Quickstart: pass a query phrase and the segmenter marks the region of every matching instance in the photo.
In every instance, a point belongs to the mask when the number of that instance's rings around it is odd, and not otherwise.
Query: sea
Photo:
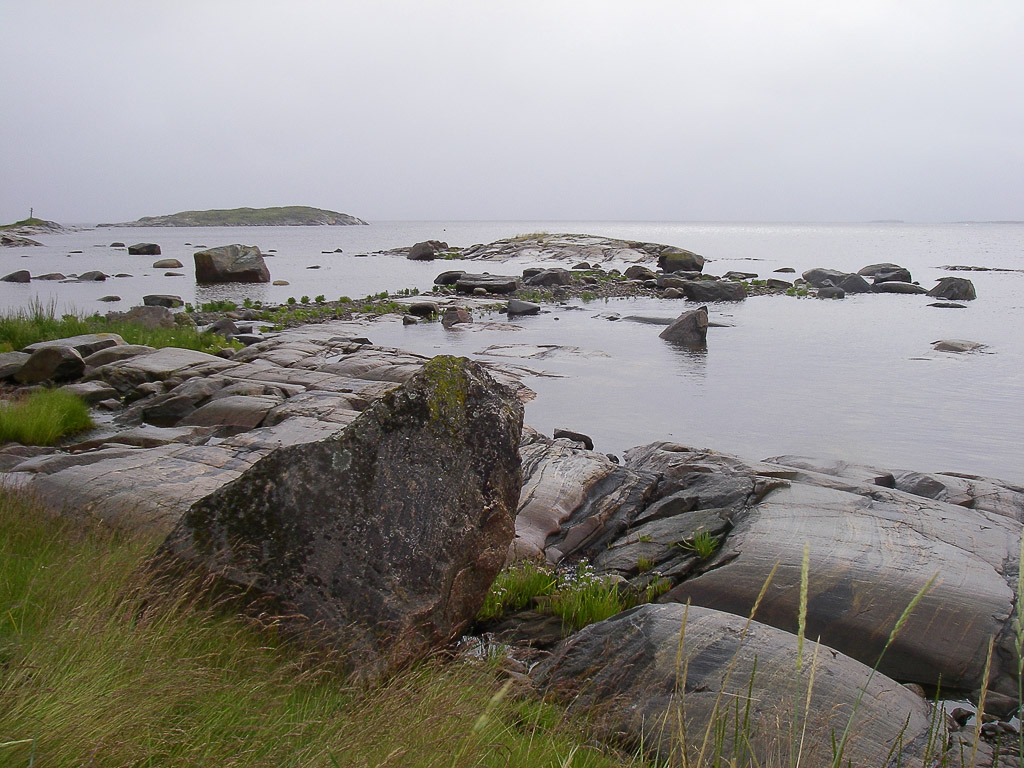
[[[973,280],[979,297],[962,309],[932,307],[933,299],[919,295],[865,294],[834,301],[786,296],[753,296],[742,302],[711,304],[707,350],[684,351],[659,339],[659,324],[690,308],[685,300],[609,299],[550,306],[542,315],[510,319],[499,313],[477,313],[474,325],[443,329],[439,323],[404,326],[393,316],[367,322],[361,332],[376,343],[428,354],[448,353],[519,366],[537,397],[526,406],[526,423],[547,434],[560,427],[588,434],[599,451],[619,455],[629,447],[664,440],[758,459],[786,454],[865,464],[881,468],[978,474],[1024,485],[1024,223],[911,224],[890,222],[845,224],[535,221],[374,222],[365,227],[84,228],[35,237],[44,247],[0,249],[0,275],[26,268],[34,275],[100,270],[115,277],[95,283],[33,281],[26,284],[0,282],[0,302],[7,313],[41,303],[60,312],[89,313],[134,307],[149,293],[173,294],[194,305],[221,299],[273,304],[322,296],[329,300],[409,289],[429,291],[438,272],[454,268],[514,275],[536,262],[413,262],[381,251],[435,238],[460,247],[533,232],[588,234],[668,244],[696,251],[708,259],[705,272],[744,271],[766,278],[785,266],[799,273],[818,266],[853,272],[872,263],[891,262],[910,268],[914,280],[929,288],[942,276],[955,275]],[[289,284],[196,286],[192,255],[197,249],[233,243],[256,245],[266,254],[272,278]],[[960,338],[987,345],[976,353],[935,352],[933,341]],[[160,244],[162,256],[130,256],[112,242]],[[168,271],[151,267],[157,258],[177,258],[185,267]],[[985,266],[992,271],[951,272],[947,265]]]

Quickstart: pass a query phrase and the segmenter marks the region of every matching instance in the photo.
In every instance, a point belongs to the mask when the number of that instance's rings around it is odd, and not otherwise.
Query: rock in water
[[[312,640],[346,650],[355,675],[369,678],[407,663],[452,640],[474,617],[503,562],[512,539],[521,478],[518,444],[522,429],[523,407],[512,393],[494,382],[478,363],[442,355],[428,362],[410,381],[374,402],[346,428],[321,441],[284,447],[261,459],[235,480],[194,504],[165,541],[163,551],[232,582],[273,597],[285,611],[301,615]]]
[[[691,347],[705,347],[708,327],[708,307],[700,307],[699,309],[688,311],[682,314],[659,334],[659,338]]]
[[[258,247],[235,244],[201,251],[194,253],[196,282],[204,284],[234,282],[253,283],[261,283],[270,282],[270,272]]]

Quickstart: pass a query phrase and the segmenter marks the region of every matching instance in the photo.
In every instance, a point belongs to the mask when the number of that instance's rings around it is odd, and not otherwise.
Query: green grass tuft
[[[59,390],[45,390],[35,392],[24,398],[0,403],[0,443],[15,442],[26,445],[49,446],[55,445],[62,437],[91,428],[93,424],[87,405],[75,395]]]

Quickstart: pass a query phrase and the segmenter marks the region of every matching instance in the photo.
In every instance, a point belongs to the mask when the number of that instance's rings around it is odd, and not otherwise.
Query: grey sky
[[[774,0],[770,2],[535,1],[365,2],[223,0],[99,1],[0,0],[0,221],[36,215],[65,222],[118,221],[187,209],[308,203],[372,219],[859,220],[893,218],[921,221],[1024,218],[1024,1]]]

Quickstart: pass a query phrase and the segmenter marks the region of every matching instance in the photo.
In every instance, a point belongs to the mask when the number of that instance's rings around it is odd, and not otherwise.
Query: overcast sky
[[[667,1],[453,0],[449,2],[196,0],[133,1],[0,0],[0,222],[35,215],[64,222],[120,221],[189,209],[306,204],[375,219],[514,219],[802,221],[1024,219],[1024,1],[871,0]]]

